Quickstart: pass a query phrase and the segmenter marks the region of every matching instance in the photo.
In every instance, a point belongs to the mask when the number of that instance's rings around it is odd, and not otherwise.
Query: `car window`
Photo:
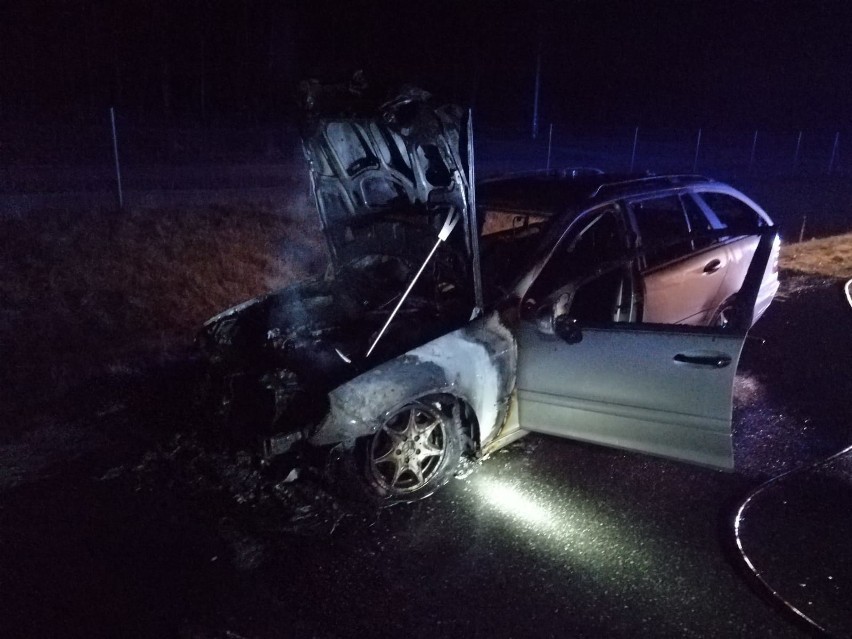
[[[697,202],[689,195],[682,195],[681,201],[687,216],[692,239],[692,245],[695,250],[699,250],[707,247],[717,242],[713,227],[711,223]]]
[[[554,304],[563,295],[570,294],[573,299],[570,308],[571,316],[584,322],[603,323],[623,320],[619,305],[629,288],[625,283],[631,259],[628,241],[622,216],[616,207],[590,213],[575,222],[574,230],[563,238],[528,291],[525,300],[525,307],[530,310],[549,304]]]
[[[631,206],[640,236],[641,247],[646,268],[651,268],[689,254],[693,249],[688,220],[680,199],[676,194],[668,196],[633,202]]]
[[[736,234],[750,234],[756,232],[758,228],[767,225],[760,215],[746,203],[726,193],[702,192],[698,195],[717,217],[723,228],[731,231]]]

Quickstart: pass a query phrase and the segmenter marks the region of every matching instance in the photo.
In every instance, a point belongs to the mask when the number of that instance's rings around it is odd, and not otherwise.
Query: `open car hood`
[[[470,281],[472,272],[471,213],[466,165],[467,135],[465,114],[459,107],[436,105],[428,92],[411,87],[379,96],[370,93],[363,84],[354,81],[343,85],[324,85],[314,82],[302,83],[302,97],[305,110],[302,137],[318,211],[335,267],[369,256],[391,256],[418,263],[426,258],[448,216],[458,212],[461,222],[440,249],[454,253],[455,267],[464,269],[464,280]]]

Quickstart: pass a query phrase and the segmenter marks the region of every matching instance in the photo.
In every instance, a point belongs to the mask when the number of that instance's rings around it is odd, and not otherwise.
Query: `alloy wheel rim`
[[[390,416],[373,439],[370,452],[370,470],[373,477],[382,488],[393,494],[406,494],[420,489],[434,477],[446,455],[446,436],[444,419],[436,409],[422,404],[411,404]]]

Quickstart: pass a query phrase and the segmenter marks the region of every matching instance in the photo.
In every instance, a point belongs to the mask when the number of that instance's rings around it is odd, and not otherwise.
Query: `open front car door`
[[[626,259],[620,267],[597,268],[590,277],[575,277],[577,270],[548,264],[541,273],[565,272],[572,281],[548,283],[553,293],[523,300],[518,340],[519,352],[517,389],[520,424],[524,429],[637,451],[723,469],[733,469],[731,430],[733,381],[747,331],[751,325],[758,293],[769,261],[776,229],[768,227],[762,234],[736,301],[735,320],[723,328],[641,323],[641,288],[636,282],[636,271]],[[624,310],[638,305],[636,313]],[[558,250],[550,259],[559,259]]]

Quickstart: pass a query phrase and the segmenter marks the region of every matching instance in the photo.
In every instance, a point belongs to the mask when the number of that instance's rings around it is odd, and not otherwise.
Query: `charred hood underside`
[[[303,126],[303,141],[322,227],[327,239],[332,264],[326,276],[303,282],[229,309],[205,323],[198,342],[214,369],[210,382],[220,399],[217,408],[239,438],[265,439],[277,433],[305,432],[323,417],[329,391],[377,365],[464,324],[470,317],[473,307],[468,186],[459,145],[462,140],[462,112],[454,107],[434,106],[428,93],[408,87],[381,101],[359,87],[307,83],[302,87],[306,110]],[[436,242],[443,224],[455,215],[460,221],[444,242]],[[378,343],[376,338],[398,304],[399,310]],[[415,285],[404,295],[419,272]]]
[[[468,188],[461,149],[464,135],[463,112],[456,106],[435,106],[429,94],[416,88],[406,87],[383,98],[355,85],[350,85],[350,101],[342,101],[340,87],[308,84],[304,90],[307,110],[302,133],[318,210],[333,261],[340,263],[367,255],[405,256],[415,260],[425,258],[443,222],[454,212],[461,214],[464,227],[450,237],[447,244],[462,258],[460,265],[469,279],[470,231],[467,212]]]

